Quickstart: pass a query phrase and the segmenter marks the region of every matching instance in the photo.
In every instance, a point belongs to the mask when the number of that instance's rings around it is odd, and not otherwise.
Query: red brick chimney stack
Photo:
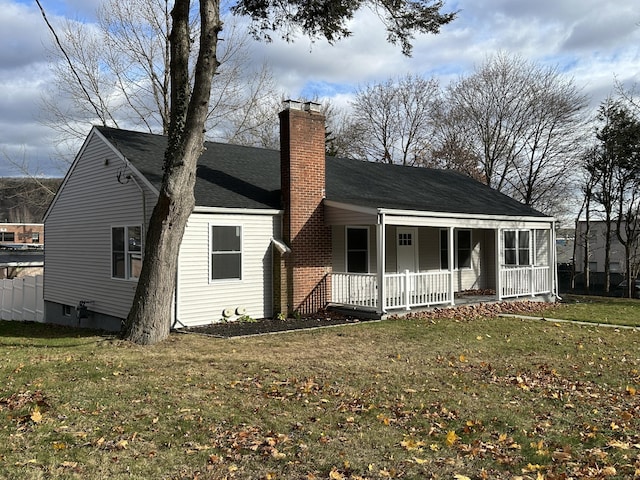
[[[283,239],[291,249],[291,253],[285,258],[280,281],[285,284],[281,286],[280,309],[289,312],[309,313],[323,306],[327,300],[329,283],[325,277],[331,270],[331,228],[325,225],[324,218],[323,200],[325,196],[325,116],[321,113],[319,104],[311,102],[304,103],[288,100],[285,104],[285,108],[280,114],[281,161],[281,188],[284,213],[283,222]]]

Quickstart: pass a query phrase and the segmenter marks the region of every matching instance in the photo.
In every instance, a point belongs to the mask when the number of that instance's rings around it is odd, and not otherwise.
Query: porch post
[[[386,298],[384,277],[386,258],[386,244],[385,239],[386,235],[385,226],[385,216],[383,212],[378,215],[378,221],[376,226],[377,246],[377,282],[378,286],[377,293],[377,312],[382,315],[386,312]]]
[[[536,229],[529,230],[530,240],[530,261],[529,259],[530,267],[530,283],[529,287],[530,291],[530,295],[532,298],[535,297],[535,267],[538,263],[537,254]]]
[[[455,259],[454,250],[455,246],[454,237],[454,227],[449,227],[448,236],[448,250],[449,280],[449,284],[450,304],[455,306],[454,284],[455,286],[454,271],[454,263]]]
[[[494,231],[496,232],[495,249],[495,265],[496,277],[495,281],[496,285],[496,300],[501,302],[502,298],[502,289],[501,266],[501,261],[502,239],[502,231],[499,227]]]
[[[557,252],[556,237],[555,220],[550,224],[549,241],[550,242],[549,247],[548,259],[550,270],[550,277],[549,279],[551,287],[551,292],[555,302],[555,297],[559,297],[559,288],[557,270],[558,272],[557,257]]]

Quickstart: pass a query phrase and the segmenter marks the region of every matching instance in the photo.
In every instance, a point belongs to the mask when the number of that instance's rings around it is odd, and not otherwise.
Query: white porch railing
[[[548,293],[552,291],[551,287],[550,266],[526,266],[520,267],[506,266],[502,266],[501,273],[501,297],[505,298],[529,295],[533,296],[539,294]]]
[[[42,275],[11,279],[4,279],[0,280],[0,319],[5,320],[12,320],[33,321],[42,322],[44,318],[43,279]]]
[[[385,289],[385,310],[402,308],[409,309],[413,307],[450,303],[452,295],[450,291],[449,272],[411,272],[407,271],[402,273],[384,275]],[[332,303],[358,307],[378,308],[378,279],[376,274],[338,273],[331,273]]]
[[[378,283],[376,274],[346,273],[331,273],[331,295],[332,303],[336,303],[348,306],[373,308],[377,308],[378,301],[377,288]]]
[[[450,286],[450,273],[446,271],[414,272],[408,272],[384,274],[384,310],[393,309],[410,309],[416,307],[452,303],[453,293]],[[378,278],[376,274],[345,273],[331,273],[331,303],[378,310]],[[550,293],[552,280],[550,266],[531,266],[521,267],[503,266],[501,270],[501,298],[528,296]]]
[[[385,308],[392,309],[402,308],[409,309],[413,307],[449,303],[451,302],[450,282],[449,281],[450,276],[448,272],[413,272],[405,271],[404,273],[388,274],[384,275],[385,287]]]

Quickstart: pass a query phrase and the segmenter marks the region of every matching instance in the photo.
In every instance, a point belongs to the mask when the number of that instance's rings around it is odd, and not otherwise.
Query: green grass
[[[514,319],[434,320],[411,318],[312,331],[227,340],[191,335],[174,335],[158,346],[140,347],[94,333],[34,324],[0,322],[0,425],[0,473],[6,479],[220,479],[437,478],[510,479],[593,478],[629,479],[640,474],[640,333],[628,330]],[[638,303],[625,314],[637,319]],[[562,307],[566,314],[575,306]]]
[[[605,297],[596,297],[569,295],[564,299],[564,303],[560,303],[544,311],[545,317],[596,323],[633,326],[640,327],[640,300],[632,299]]]

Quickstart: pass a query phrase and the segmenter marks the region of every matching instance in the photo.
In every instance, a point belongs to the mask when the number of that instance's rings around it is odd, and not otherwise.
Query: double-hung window
[[[112,227],[111,232],[112,273],[112,278],[129,279],[138,279],[142,266],[142,231],[141,226],[123,226],[121,227]]]
[[[504,261],[505,265],[521,266],[530,265],[531,263],[531,235],[529,230],[506,230],[504,233]]]
[[[211,280],[221,280],[236,279],[238,280],[242,278],[242,230],[241,226],[211,226],[211,271],[210,276]]]
[[[346,229],[347,256],[346,254],[346,271],[352,273],[369,273],[368,238],[368,229],[365,227],[350,227]]]
[[[471,255],[472,249],[471,230],[456,230],[456,253],[457,269],[467,269],[471,268]]]
[[[440,266],[441,270],[449,270],[449,229],[440,229]]]
[[[471,268],[471,261],[472,245],[471,230],[465,229],[455,229],[455,269],[466,269]],[[443,270],[448,270],[449,266],[449,229],[440,229],[440,268]]]

